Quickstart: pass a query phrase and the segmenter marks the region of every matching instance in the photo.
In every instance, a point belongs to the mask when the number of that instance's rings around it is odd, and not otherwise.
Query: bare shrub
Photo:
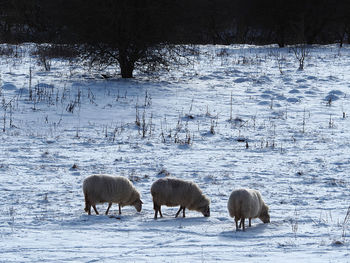
[[[299,67],[298,70],[303,70],[304,68],[304,64],[305,60],[309,55],[309,50],[305,44],[298,44],[300,45],[296,45],[290,49],[293,51],[293,52],[295,56],[299,63]]]
[[[348,223],[349,225],[350,219],[350,205],[347,210],[347,211],[346,215],[342,224],[342,237],[345,238],[346,236],[346,230]]]
[[[32,55],[37,57],[39,65],[43,66],[46,72],[51,70],[51,63],[52,59],[56,58],[57,59],[62,59],[70,61],[75,60],[78,58],[79,54],[79,49],[77,46],[67,45],[62,45],[56,44],[50,45],[44,44],[38,45],[40,44],[36,45],[36,49],[32,52]]]

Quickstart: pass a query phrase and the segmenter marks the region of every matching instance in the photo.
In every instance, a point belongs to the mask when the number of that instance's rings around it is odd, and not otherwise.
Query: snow
[[[1,262],[113,262],[117,261],[146,262],[211,262],[215,261],[282,262],[348,262],[350,253],[349,222],[346,217],[349,205],[350,135],[349,107],[350,103],[350,45],[339,49],[336,45],[311,47],[303,71],[298,70],[298,62],[289,48],[279,49],[274,46],[200,46],[201,51],[190,66],[162,73],[151,79],[137,72],[134,80],[102,79],[97,72],[62,60],[52,60],[51,71],[45,72],[30,54],[31,44],[21,45],[21,55],[15,58],[3,57],[0,61],[1,130],[0,175],[0,228]],[[95,173],[106,173],[129,177],[141,193],[144,204],[140,214],[132,207],[124,207],[119,217],[117,205],[112,206],[109,217],[103,214],[108,204],[96,206],[102,214],[88,216],[84,211],[83,178]],[[211,200],[211,216],[206,218],[196,211],[186,211],[186,218],[173,218],[178,208],[162,207],[164,217],[155,221],[150,189],[152,182],[165,175],[162,170],[182,179],[195,181]],[[256,218],[246,231],[235,231],[234,220],[228,215],[227,202],[232,190],[241,187],[257,188],[270,208],[271,224],[264,224]],[[135,123],[137,114],[141,124],[141,129]]]

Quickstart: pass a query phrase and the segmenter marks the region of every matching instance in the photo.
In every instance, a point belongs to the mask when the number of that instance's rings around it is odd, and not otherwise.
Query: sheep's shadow
[[[269,227],[269,224],[259,223],[255,223],[257,224],[252,224],[252,227],[246,227],[244,231],[241,229],[236,230],[235,224],[230,225],[232,226],[231,230],[226,230],[219,233],[219,237],[227,239],[232,239],[243,238],[241,239],[248,238],[252,238],[252,236],[257,237],[255,236],[263,235]]]
[[[175,218],[174,216],[166,216],[155,219],[153,217],[148,219],[141,223],[145,224],[144,225],[156,227],[179,226],[181,227],[204,224],[207,224],[210,219],[207,217],[200,216],[196,217],[188,217],[182,218],[184,217],[179,217]]]
[[[88,227],[96,225],[100,225],[102,226],[108,224],[115,224],[119,222],[126,222],[138,220],[143,216],[139,213],[125,212],[127,213],[122,213],[121,215],[117,214],[111,214],[107,215],[103,214],[96,215],[94,214],[90,215],[84,214],[76,214],[72,216],[62,218],[62,219],[58,221],[61,226],[70,227],[77,227],[79,226],[84,227]]]

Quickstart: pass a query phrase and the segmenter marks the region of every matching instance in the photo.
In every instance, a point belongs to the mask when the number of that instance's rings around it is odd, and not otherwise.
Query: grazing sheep
[[[140,195],[129,179],[119,176],[114,177],[107,175],[91,175],[84,180],[83,185],[83,190],[85,198],[85,210],[90,216],[91,212],[91,206],[92,206],[96,214],[99,214],[96,208],[96,203],[103,203],[108,202],[108,207],[105,214],[107,215],[112,204],[113,203],[119,203],[119,214],[121,214],[121,207],[125,206],[130,205],[134,206],[139,213],[142,208],[142,202],[140,199]]]
[[[236,230],[242,226],[245,231],[245,219],[249,217],[249,227],[251,227],[251,218],[258,218],[265,223],[270,223],[270,217],[268,212],[269,208],[264,202],[259,191],[251,189],[239,189],[233,191],[230,196],[227,206],[231,217],[235,217]],[[238,220],[241,220],[239,227],[238,224]]]
[[[201,212],[205,217],[210,217],[210,207],[209,209],[210,200],[204,195],[200,189],[195,183],[179,179],[171,178],[162,178],[155,181],[152,185],[151,190],[151,194],[152,194],[155,213],[154,218],[157,219],[158,211],[162,218],[161,205],[171,206],[176,206],[180,205],[180,208],[174,217],[177,217],[182,209],[183,213],[183,217],[185,217],[185,209],[194,210]]]

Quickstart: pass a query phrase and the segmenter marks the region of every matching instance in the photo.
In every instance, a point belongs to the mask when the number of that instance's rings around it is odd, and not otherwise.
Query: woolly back
[[[153,183],[151,188],[151,192],[154,201],[159,202],[159,204],[165,204],[171,206],[182,205],[186,205],[190,210],[194,206],[197,208],[209,205],[210,201],[202,192],[198,185],[192,182],[180,179],[168,177],[166,178],[162,178]]]
[[[242,188],[240,189],[233,190],[229,198],[227,206],[231,217],[237,216],[239,217],[243,215],[247,216],[257,209],[256,206],[257,197],[254,191],[254,190]]]
[[[254,218],[262,216],[264,217],[268,217],[268,208],[262,199],[262,197],[259,191],[254,189],[246,189],[238,189],[233,191],[230,196],[227,206],[231,217],[239,215],[243,215],[246,217],[250,217]]]
[[[96,201],[108,201],[119,202],[122,200],[125,202],[132,202],[140,198],[140,195],[136,189],[128,179],[124,177],[119,176],[101,175],[92,175],[84,180],[83,187],[84,193],[96,199]]]

